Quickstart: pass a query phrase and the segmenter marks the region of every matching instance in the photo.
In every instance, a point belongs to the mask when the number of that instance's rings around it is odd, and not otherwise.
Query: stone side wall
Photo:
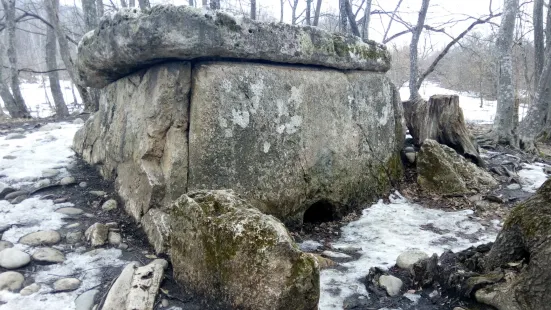
[[[388,189],[390,180],[400,177],[399,150],[402,146],[403,130],[400,100],[394,87],[384,74],[361,71],[344,72],[332,69],[231,62],[202,62],[192,65],[186,61],[158,65],[121,79],[102,90],[100,109],[75,136],[74,148],[88,162],[98,165],[104,177],[116,180],[117,189],[126,203],[127,211],[138,221],[152,208],[161,208],[188,191],[204,189],[233,189],[262,211],[289,223],[300,221],[305,210],[321,199],[333,205],[337,215],[372,200]]]

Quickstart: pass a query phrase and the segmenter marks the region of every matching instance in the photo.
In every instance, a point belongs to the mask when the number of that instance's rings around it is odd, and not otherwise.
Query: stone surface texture
[[[158,6],[142,11],[136,9],[119,11],[115,14],[107,15],[102,19],[98,28],[86,34],[78,45],[78,68],[80,79],[88,86],[100,88],[143,67],[171,59],[190,60],[204,57],[244,59],[323,66],[337,69],[385,72],[390,68],[390,55],[384,46],[371,41],[363,42],[360,38],[328,32],[316,27],[304,27],[278,23],[266,23],[254,21],[247,18],[238,18],[223,12],[208,12],[186,6],[167,6]]]
[[[319,296],[319,267],[314,257],[310,254],[301,252],[295,244],[282,223],[272,216],[263,214],[230,191],[202,191],[183,196],[175,202],[172,209],[173,231],[171,239],[171,258],[174,270],[175,278],[193,290],[211,299],[211,303],[224,305],[236,309],[307,309],[311,310],[316,309]]]

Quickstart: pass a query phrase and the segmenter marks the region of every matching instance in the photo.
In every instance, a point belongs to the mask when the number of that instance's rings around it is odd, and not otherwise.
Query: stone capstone
[[[265,23],[243,18],[238,18],[221,11],[209,12],[187,6],[167,6],[158,6],[142,11],[136,9],[119,11],[102,19],[98,28],[86,34],[78,45],[78,59],[77,66],[81,80],[88,86],[100,88],[145,66],[155,64],[169,59],[192,60],[198,58],[229,58],[267,61],[281,63],[313,65],[346,70],[363,70],[385,72],[390,68],[390,55],[384,46],[371,41],[364,42],[358,37],[328,32],[316,27],[293,26],[281,23]]]
[[[452,149],[433,140],[427,139],[423,143],[417,157],[417,172],[418,176],[417,181],[422,188],[428,191],[440,194],[462,194],[474,191],[480,192],[486,190],[498,184],[496,180],[486,171],[467,160],[458,154]]]
[[[295,244],[282,223],[272,216],[265,215],[232,192],[221,191],[202,191],[184,195],[173,204],[171,216],[172,225],[171,246],[171,257],[175,278],[197,292],[210,298],[211,302],[228,305],[241,309],[316,309],[319,296],[319,267],[315,258],[310,254],[301,252]]]
[[[391,180],[401,177],[400,152],[403,144],[404,132],[399,94],[386,76],[381,73],[247,63],[217,62],[199,62],[192,69],[189,62],[162,64],[123,78],[107,86],[102,92],[100,108],[75,135],[74,148],[88,163],[99,164],[101,174],[108,179],[116,178],[114,182],[127,210],[137,221],[152,208],[160,209],[188,191],[208,189],[233,189],[262,211],[274,215],[288,223],[299,223],[305,211],[317,202],[326,200],[337,216],[370,201],[387,190]]]

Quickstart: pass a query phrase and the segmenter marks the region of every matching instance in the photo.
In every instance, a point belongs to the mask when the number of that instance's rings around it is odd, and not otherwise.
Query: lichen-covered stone
[[[116,178],[117,191],[124,201],[126,210],[138,220],[152,208],[161,208],[188,191],[204,189],[233,189],[262,211],[276,216],[287,223],[300,222],[306,209],[319,201],[326,201],[332,205],[336,216],[369,202],[387,190],[391,181],[400,178],[402,169],[399,154],[405,136],[400,98],[395,88],[384,74],[361,71],[343,72],[339,70],[249,63],[217,62],[196,63],[192,69],[188,62],[162,64],[123,78],[103,89],[99,109],[75,136],[74,148],[87,161],[98,166],[104,178]]]
[[[468,161],[463,157],[458,154],[452,149],[433,140],[428,139],[424,141],[417,158],[417,172],[418,176],[417,181],[422,188],[431,192],[439,194],[463,194],[472,191],[483,191],[497,185],[497,181],[487,172]]]
[[[389,53],[384,46],[371,41],[365,43],[358,37],[328,32],[316,27],[293,26],[281,23],[265,23],[243,18],[237,18],[221,11],[208,12],[186,6],[164,5],[141,11],[135,9],[119,11],[102,19],[98,28],[84,36],[78,47],[78,62],[79,76],[87,86],[100,88],[120,78],[147,66],[171,59],[190,60],[198,58],[212,57],[272,61],[270,62],[315,65],[348,70],[363,70],[386,72],[390,67],[390,58]]]
[[[175,202],[172,208],[171,258],[176,279],[192,289],[208,298],[210,303],[238,309],[264,310],[268,309],[316,310],[319,297],[319,269],[316,259],[310,254],[301,252],[297,247],[281,222],[272,216],[263,214],[230,191],[201,191],[184,195]]]

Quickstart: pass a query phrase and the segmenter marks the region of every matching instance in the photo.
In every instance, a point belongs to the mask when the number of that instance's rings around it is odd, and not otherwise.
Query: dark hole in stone
[[[333,204],[326,200],[320,200],[312,205],[305,211],[303,219],[303,223],[316,223],[329,222],[335,220],[335,208]]]

